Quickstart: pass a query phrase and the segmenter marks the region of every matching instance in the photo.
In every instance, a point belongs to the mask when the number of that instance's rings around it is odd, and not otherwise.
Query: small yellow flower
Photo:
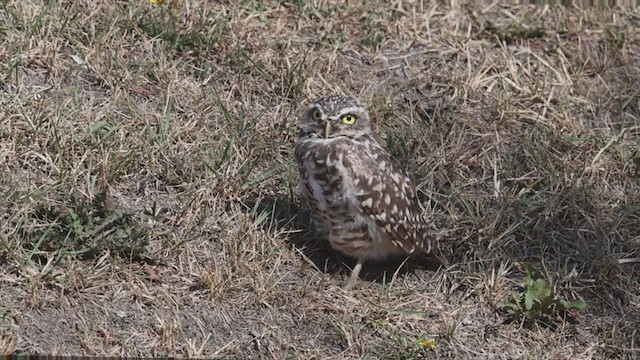
[[[150,3],[155,4],[163,4],[164,2],[164,0],[149,0]]]
[[[423,337],[418,340],[418,344],[424,348],[429,349],[433,349],[437,346],[437,342],[435,340],[431,340],[425,337]]]

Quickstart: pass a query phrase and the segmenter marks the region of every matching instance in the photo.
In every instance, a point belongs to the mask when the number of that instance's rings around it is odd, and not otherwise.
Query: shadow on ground
[[[244,210],[255,218],[264,214],[269,214],[270,221],[263,222],[261,227],[265,230],[274,226],[280,231],[286,234],[286,240],[289,246],[300,253],[320,271],[332,275],[347,277],[356,263],[356,259],[342,254],[332,249],[327,241],[317,237],[313,228],[309,209],[285,196],[272,197],[267,196],[258,198],[251,198],[244,203]],[[418,270],[437,270],[440,265],[436,259],[429,255],[424,255],[408,258],[400,256],[378,261],[367,261],[363,267],[360,278],[367,281],[375,281],[381,283],[389,282],[394,276],[403,276]]]

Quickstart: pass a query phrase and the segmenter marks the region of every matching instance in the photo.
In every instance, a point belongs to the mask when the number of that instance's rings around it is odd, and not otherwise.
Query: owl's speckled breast
[[[361,145],[352,139],[315,139],[300,142],[296,148],[296,155],[304,189],[305,197],[309,202],[312,212],[312,217],[318,231],[328,239],[332,247],[342,252],[355,257],[376,258],[382,258],[391,253],[396,253],[400,250],[392,244],[370,217],[363,214],[358,210],[358,199],[352,183],[354,178],[353,173],[353,152]]]
[[[348,185],[344,183],[348,177],[346,176],[346,167],[349,166],[348,161],[344,155],[342,145],[341,147],[337,140],[326,140],[313,139],[302,142],[296,149],[296,152],[300,174],[305,178],[305,190],[310,196],[307,197],[314,200],[318,209],[324,211],[329,210],[333,212],[342,210],[347,211],[348,207],[349,198],[345,191]]]

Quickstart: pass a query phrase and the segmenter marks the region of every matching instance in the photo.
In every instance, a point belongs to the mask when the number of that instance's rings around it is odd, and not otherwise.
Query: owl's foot
[[[362,268],[363,264],[363,259],[358,259],[357,263],[352,270],[352,271],[347,281],[343,286],[344,291],[345,290],[350,290],[358,283],[359,279],[359,274]]]

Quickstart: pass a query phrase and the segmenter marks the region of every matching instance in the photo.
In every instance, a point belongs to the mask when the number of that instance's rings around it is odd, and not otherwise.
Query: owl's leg
[[[359,273],[361,270],[363,265],[364,259],[362,258],[358,258],[357,262],[352,271],[348,279],[343,288],[346,290],[350,290],[355,285],[356,285],[359,279]]]

